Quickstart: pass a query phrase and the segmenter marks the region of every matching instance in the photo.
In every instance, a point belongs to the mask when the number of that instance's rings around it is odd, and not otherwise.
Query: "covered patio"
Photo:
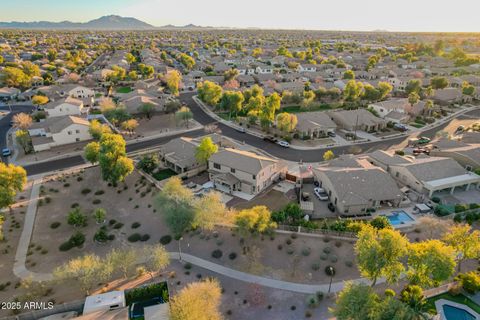
[[[454,193],[456,188],[464,187],[466,191],[470,190],[472,188],[479,188],[480,184],[480,176],[474,173],[470,172],[465,174],[451,177],[424,182],[424,188],[429,192],[429,197],[433,196],[434,192],[446,190],[450,190],[450,194]]]

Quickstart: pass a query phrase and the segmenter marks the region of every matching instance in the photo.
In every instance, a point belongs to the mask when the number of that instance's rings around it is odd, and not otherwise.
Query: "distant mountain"
[[[76,23],[68,21],[56,22],[41,21],[33,22],[0,22],[0,28],[25,29],[79,29],[102,30],[142,30],[155,29],[156,27],[132,17],[123,17],[115,15],[110,15],[108,16],[104,16],[94,20],[89,21],[85,23]]]

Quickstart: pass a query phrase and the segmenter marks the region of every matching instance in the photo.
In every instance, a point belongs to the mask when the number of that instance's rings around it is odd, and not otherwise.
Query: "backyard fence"
[[[325,229],[311,229],[299,226],[278,225],[276,231],[281,231],[301,234],[308,235],[313,235],[311,234],[322,236],[327,236],[339,238],[357,239],[357,234],[354,232],[341,231],[337,231]]]
[[[78,314],[82,313],[85,301],[84,299],[56,305],[50,309],[35,310],[17,315],[0,318],[0,320],[34,320],[56,314],[70,312],[74,312]]]

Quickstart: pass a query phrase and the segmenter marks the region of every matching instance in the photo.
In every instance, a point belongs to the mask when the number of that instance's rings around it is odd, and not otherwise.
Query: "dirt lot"
[[[267,206],[272,212],[277,211],[285,207],[289,203],[295,199],[295,194],[291,194],[289,193],[285,194],[279,191],[271,189],[259,195],[250,201],[247,201],[239,199],[236,201],[228,204],[239,210],[250,208],[255,206],[262,205]]]
[[[31,242],[47,249],[48,253],[44,255],[42,263],[32,267],[32,271],[43,272],[50,272],[57,266],[79,255],[94,252],[99,255],[103,255],[115,246],[134,245],[127,241],[127,237],[134,233],[149,234],[151,238],[143,243],[157,243],[162,230],[166,230],[159,214],[153,213],[153,194],[157,192],[148,182],[140,182],[140,175],[135,172],[127,178],[125,184],[121,183],[117,188],[108,186],[100,177],[100,172],[98,167],[86,170],[82,173],[73,174],[43,183],[44,197],[49,197],[51,202],[44,201],[37,211],[36,222]],[[106,217],[109,234],[115,234],[115,240],[104,244],[98,244],[93,241],[93,236],[100,226],[94,220],[92,213],[95,208],[102,208],[106,210]],[[78,204],[82,212],[88,216],[88,226],[77,228],[67,224],[67,216],[73,204]],[[82,249],[74,248],[63,253],[59,249],[60,244],[64,242],[78,230],[86,235],[86,240]],[[124,224],[120,229],[114,229],[108,222],[112,219]],[[60,226],[55,229],[50,228],[53,222],[60,222]],[[135,222],[139,222],[141,226],[135,229],[130,226]],[[83,189],[90,189],[90,193],[82,194]],[[100,203],[92,204],[99,201]]]

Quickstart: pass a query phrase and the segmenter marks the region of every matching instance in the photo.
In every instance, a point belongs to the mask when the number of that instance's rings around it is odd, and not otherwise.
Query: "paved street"
[[[10,126],[10,122],[15,114],[18,113],[24,112],[28,113],[32,111],[34,107],[30,105],[15,105],[11,107],[12,111],[8,115],[1,119],[0,120],[0,150],[6,147],[7,145],[7,133],[11,127]],[[0,103],[0,110],[5,111],[10,111],[10,109],[7,105],[3,104]],[[1,159],[4,161],[7,159]]]
[[[376,150],[385,150],[404,141],[407,137],[399,137],[394,139],[375,141],[359,144],[352,146],[339,146],[326,148],[315,150],[297,150],[286,148],[280,146],[263,140],[255,136],[239,132],[226,125],[217,122],[208,115],[193,101],[194,92],[180,94],[180,100],[189,106],[194,116],[194,119],[203,125],[216,123],[222,134],[229,137],[261,149],[274,156],[291,161],[316,162],[322,161],[323,153],[327,150],[331,150],[337,155],[355,152],[356,153],[364,153]],[[79,155],[26,166],[28,175],[34,175],[51,171],[64,169],[85,163],[84,159]],[[127,152],[132,152],[161,145],[177,137],[182,136],[196,137],[206,133],[202,130],[197,130],[191,132],[139,142],[129,144],[127,147]],[[448,122],[439,126],[427,130],[421,133],[421,136],[434,137],[436,132],[446,127]],[[480,117],[480,110],[474,110],[458,117],[459,119],[466,118],[470,116]]]

